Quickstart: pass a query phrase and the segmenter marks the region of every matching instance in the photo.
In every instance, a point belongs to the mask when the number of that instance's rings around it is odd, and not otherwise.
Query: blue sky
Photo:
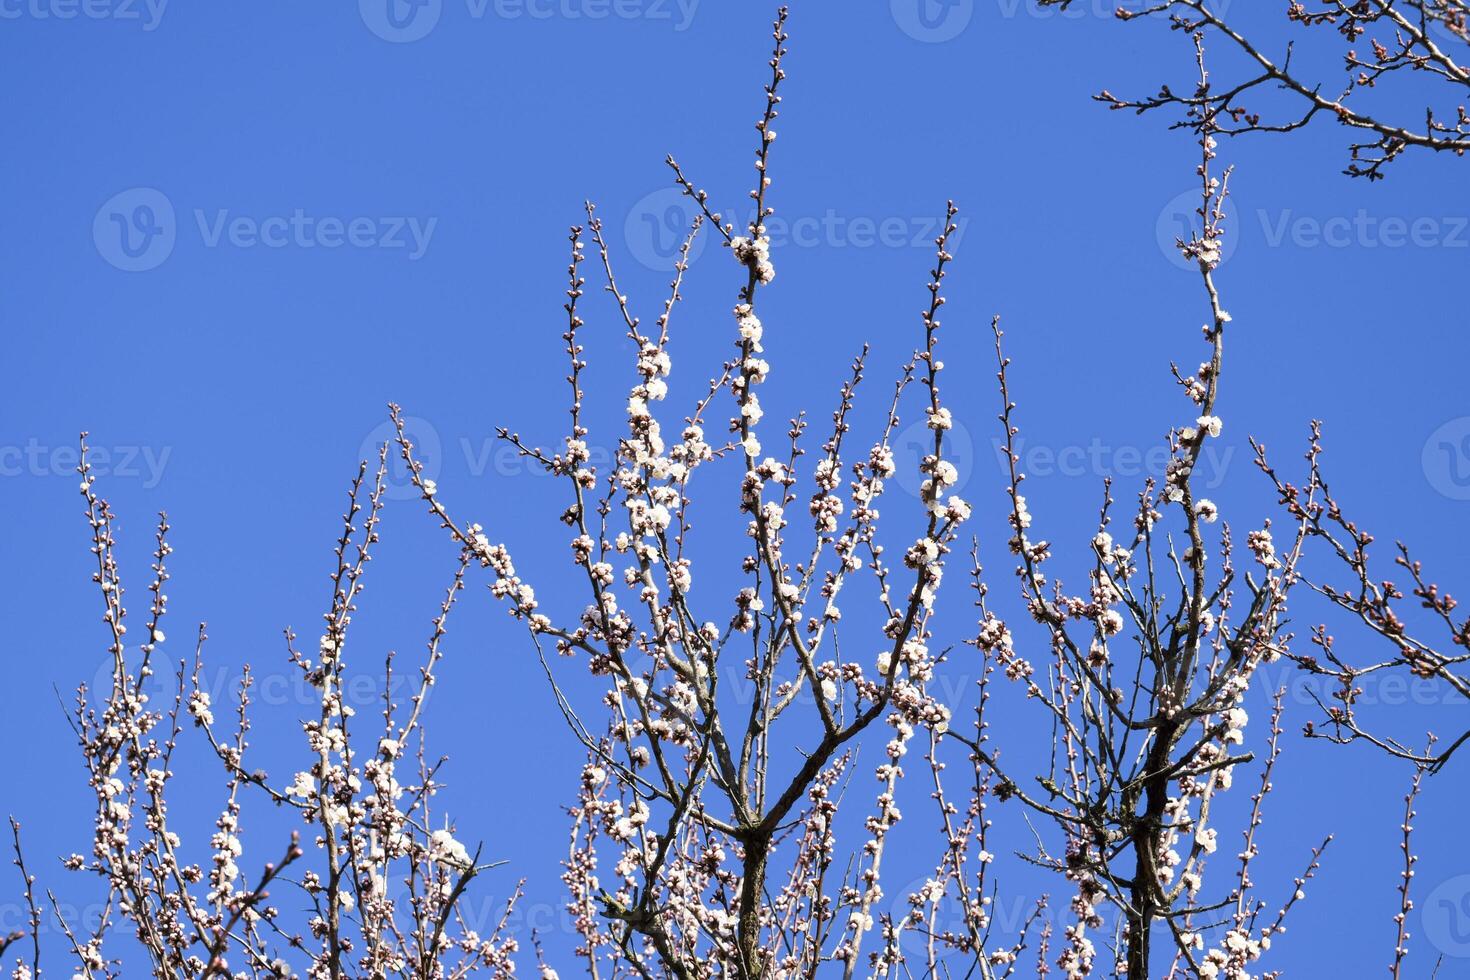
[[[556,491],[495,444],[497,424],[549,443],[563,424],[561,332],[567,228],[597,201],[627,289],[651,321],[670,273],[672,232],[687,212],[661,160],[671,152],[719,206],[743,210],[771,13],[758,5],[670,0],[430,0],[411,11],[405,4],[180,4],[124,0],[0,0],[0,136],[5,386],[0,392],[0,598],[10,629],[8,683],[0,687],[0,808],[21,817],[45,884],[89,898],[45,856],[87,848],[87,790],[54,692],[96,676],[104,649],[74,468],[77,431],[90,429],[102,488],[121,516],[121,552],[141,603],[155,512],[166,508],[175,527],[170,633],[207,619],[220,679],[248,662],[277,685],[254,734],[267,757],[300,742],[281,629],[311,630],[329,598],[326,574],[344,489],[358,459],[386,435],[386,402],[401,402],[445,494],[510,546],[530,578],[547,583],[564,566]],[[1194,147],[1160,120],[1107,112],[1088,98],[1101,87],[1132,94],[1190,80],[1190,52],[1158,24],[1119,25],[1091,0],[1064,17],[1016,0],[963,0],[942,9],[798,1],[772,174],[778,280],[767,293],[768,415],[825,417],[851,355],[868,340],[877,381],[916,345],[930,241],[947,197],[962,207],[944,338],[964,486],[1002,590],[1008,582],[988,318],[998,312],[1008,333],[1033,510],[1056,542],[1086,541],[1104,475],[1134,487],[1181,406],[1167,364],[1199,360],[1203,296],[1170,247],[1192,202]],[[1404,539],[1446,587],[1463,586],[1470,522],[1470,431],[1463,290],[1470,254],[1470,189],[1463,160],[1408,156],[1375,185],[1342,177],[1344,134],[1325,123],[1290,138],[1227,141],[1236,216],[1219,279],[1234,320],[1221,406],[1227,429],[1209,466],[1227,519],[1254,526],[1271,500],[1249,461],[1248,433],[1294,464],[1310,418],[1327,419],[1328,463],[1338,494],[1383,542]],[[528,875],[527,919],[563,946],[557,876],[579,751],[558,720],[529,648],[476,583],[452,625],[445,682],[431,700],[432,742],[456,751],[449,802],[463,832]],[[1263,866],[1290,876],[1329,829],[1339,838],[1274,964],[1298,976],[1357,975],[1390,959],[1402,769],[1295,737],[1307,706],[1292,698]],[[358,649],[418,651],[452,566],[452,549],[412,500],[392,501],[360,617]],[[1428,785],[1420,810],[1420,897],[1439,896],[1414,930],[1417,969],[1443,951],[1448,977],[1470,968],[1469,866],[1461,842],[1464,760]],[[673,352],[688,397],[727,354],[733,269],[712,245],[695,257]],[[610,424],[589,441],[611,447],[629,377],[605,296],[588,298],[604,330],[588,389]],[[1411,737],[1436,720],[1448,734],[1465,707],[1383,690],[1377,716]],[[970,610],[956,588],[948,622],[960,639]],[[182,806],[211,821],[219,802],[204,791]],[[899,866],[919,875],[932,858],[915,844]],[[1016,895],[1059,889],[1016,873]],[[734,523],[731,507],[708,506],[706,521]]]

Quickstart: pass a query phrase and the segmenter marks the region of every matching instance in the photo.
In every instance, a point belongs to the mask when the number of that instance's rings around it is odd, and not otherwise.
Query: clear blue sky
[[[760,5],[668,0],[431,0],[406,19],[371,3],[136,4],[118,0],[0,0],[0,199],[4,386],[0,390],[0,606],[10,627],[0,705],[0,807],[25,821],[32,863],[67,902],[85,906],[88,890],[46,858],[88,847],[90,795],[55,695],[97,674],[105,649],[74,472],[76,433],[91,429],[103,489],[121,516],[121,551],[141,615],[154,513],[167,508],[174,525],[171,652],[205,619],[220,679],[247,662],[277,687],[253,734],[265,756],[286,758],[302,711],[279,635],[288,624],[309,636],[329,597],[326,574],[346,480],[384,428],[389,399],[406,407],[454,512],[483,521],[546,595],[566,559],[551,485],[496,449],[496,424],[548,442],[561,431],[566,233],[586,197],[599,203],[629,291],[651,321],[669,275],[671,224],[685,220],[661,159],[670,151],[723,207],[747,191],[771,11]],[[998,312],[1007,326],[1037,518],[1056,542],[1085,541],[1104,474],[1130,492],[1181,404],[1167,367],[1200,359],[1198,278],[1177,268],[1168,249],[1196,158],[1190,141],[1154,120],[1108,113],[1087,98],[1100,87],[1135,93],[1189,80],[1189,52],[1159,25],[1118,25],[1089,0],[1063,19],[1014,0],[963,1],[932,23],[896,3],[797,3],[773,172],[778,278],[767,294],[768,417],[779,421],[801,406],[823,420],[851,352],[871,340],[875,382],[915,345],[933,219],[952,196],[964,215],[946,316],[950,401],[961,421],[960,459],[999,593],[1009,591],[987,319]],[[1253,433],[1294,464],[1309,418],[1326,418],[1330,471],[1340,495],[1383,541],[1404,538],[1446,586],[1470,588],[1470,457],[1437,451],[1470,435],[1464,285],[1470,266],[1470,162],[1410,156],[1373,187],[1341,176],[1343,135],[1325,123],[1291,139],[1226,142],[1223,160],[1236,163],[1233,250],[1218,276],[1233,316],[1214,495],[1237,527],[1254,526],[1271,504],[1244,439]],[[456,751],[446,803],[462,831],[529,877],[526,917],[557,951],[567,944],[557,872],[580,751],[560,724],[524,636],[490,605],[478,579],[452,624],[443,684],[431,700],[432,745]],[[1402,769],[1295,737],[1306,708],[1295,699],[1257,878],[1293,873],[1329,829],[1340,838],[1270,965],[1302,977],[1377,975],[1391,956]],[[419,651],[453,552],[413,502],[393,502],[357,624],[357,651]],[[1443,949],[1442,978],[1470,975],[1469,868],[1462,836],[1469,757],[1429,784],[1421,806],[1419,896],[1446,899],[1414,926],[1416,971]],[[693,264],[674,357],[688,397],[728,351],[732,272],[712,245]],[[1467,712],[1382,692],[1377,716],[1410,737],[1436,719],[1446,734]],[[606,448],[619,428],[629,365],[611,362],[588,386],[610,422],[591,442]],[[908,824],[889,895],[930,864],[927,814]],[[247,809],[247,867],[279,850]],[[220,801],[204,790],[178,806],[208,827]],[[621,351],[609,308],[590,297],[608,354]],[[947,607],[954,640],[967,629],[968,603],[954,588]],[[1012,901],[1061,887],[1015,872]],[[1017,711],[1004,730],[1025,741],[1035,715]],[[706,522],[733,520],[734,486],[727,506],[705,505]],[[1397,221],[1429,229],[1408,241]]]

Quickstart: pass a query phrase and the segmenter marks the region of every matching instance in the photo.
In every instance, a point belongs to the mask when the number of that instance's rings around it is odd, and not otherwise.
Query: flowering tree
[[[1258,668],[1287,649],[1282,627],[1310,519],[1249,531],[1243,572],[1229,529],[1213,533],[1220,511],[1194,488],[1193,465],[1223,424],[1215,412],[1229,321],[1215,283],[1228,178],[1213,175],[1221,106],[1205,98],[1188,107],[1201,146],[1199,232],[1178,246],[1199,268],[1207,302],[1206,357],[1196,371],[1174,373],[1190,412],[1172,432],[1166,482],[1141,488],[1125,535],[1115,535],[1109,494],[1088,550],[1094,567],[1081,594],[1043,573],[1053,547],[1035,536],[1015,452],[1010,453],[1011,540],[1024,602],[1046,642],[1024,657],[1008,625],[989,610],[978,563],[970,578],[981,620],[972,642],[984,664],[979,709],[963,732],[929,685],[949,654],[934,649],[936,595],[971,507],[954,495],[937,345],[955,208],[949,204],[927,287],[920,348],[900,373],[876,438],[849,457],[850,413],[867,364],[857,358],[802,491],[805,420],[794,420],[774,452],[765,447],[758,387],[768,377],[758,296],[775,274],[766,233],[772,143],[785,53],[784,11],[777,21],[756,154],[755,216],[740,229],[707,207],[708,198],[670,158],[676,181],[701,209],[682,254],[704,226],[713,228],[741,271],[733,318],[736,351],[669,439],[655,409],[669,392],[669,333],[687,263],[681,258],[653,330],[645,330],[619,285],[594,207],[572,232],[566,310],[570,427],[560,449],[541,449],[502,429],[517,450],[566,482],[570,558],[589,600],[580,612],[558,619],[482,525],[456,518],[423,472],[396,405],[399,449],[430,510],[463,552],[493,573],[492,590],[541,651],[582,659],[605,684],[606,728],[588,722],[547,666],[566,718],[589,752],[577,797],[566,873],[588,970],[594,975],[811,976],[821,968],[886,977],[908,969],[902,934],[921,934],[930,976],[942,955],[965,955],[975,976],[1010,976],[1029,941],[1069,977],[1088,976],[1110,957],[1117,974],[1245,978],[1270,945],[1326,846],[1325,840],[1274,906],[1256,895],[1250,869],[1280,732],[1280,693],[1234,873],[1210,896],[1205,871],[1221,834],[1212,808],[1247,762],[1244,698]],[[992,929],[988,806],[1010,800],[1055,822],[1058,838],[1029,859],[1062,875],[1076,891],[1063,936],[1042,926],[999,943]],[[613,472],[600,472],[590,463],[581,380],[585,235],[630,344],[637,370]],[[736,559],[748,582],[733,598],[733,613],[711,613],[694,591],[689,502],[718,463],[735,468],[750,547]],[[909,915],[880,913],[885,848],[901,815],[894,798],[913,740],[920,739],[944,833],[933,876],[908,899]],[[890,443],[913,386],[933,440],[920,465],[925,531],[892,563],[879,530],[879,501],[896,468]],[[1054,739],[1046,773],[1017,774],[1001,763],[985,715],[994,670],[1041,706]],[[861,846],[838,858],[833,787],[854,763],[849,750],[879,721],[891,728]],[[839,655],[841,604],[866,577],[883,613],[882,650],[871,664]],[[965,803],[952,802],[942,773],[956,748],[967,761]],[[1008,448],[1017,433],[997,324],[1001,420]],[[733,405],[723,445],[708,440],[708,417],[722,395]],[[1098,943],[1103,904],[1121,910],[1123,929]],[[935,926],[942,901],[963,907],[963,929]],[[731,656],[750,687],[744,700],[728,695]],[[1170,937],[1164,952],[1153,949],[1156,924]],[[1208,88],[1199,38],[1200,90]]]
[[[1464,103],[1470,79],[1470,4],[1463,0],[1292,0],[1284,6],[1287,17],[1313,45],[1331,30],[1349,46],[1339,56],[1346,77],[1338,84],[1318,79],[1317,48],[1308,48],[1306,66],[1292,41],[1276,52],[1257,38],[1249,14],[1227,13],[1231,4],[1200,0],[1158,0],[1136,9],[1118,6],[1119,19],[1166,18],[1172,31],[1215,38],[1240,57],[1241,73],[1227,84],[1180,95],[1164,84],[1156,94],[1139,98],[1118,97],[1104,90],[1096,98],[1113,108],[1144,112],[1168,108],[1185,110],[1181,125],[1198,129],[1203,117],[1194,110],[1207,103],[1215,132],[1232,135],[1254,132],[1287,133],[1300,129],[1319,117],[1330,118],[1354,131],[1346,174],[1381,180],[1385,166],[1411,148],[1464,155],[1470,148],[1470,121]],[[1421,89],[1450,108],[1438,110],[1417,100]],[[1041,0],[1043,6],[1069,7],[1075,0]]]
[[[1470,737],[1467,730],[1441,750],[1434,750],[1434,740],[1420,749],[1406,733],[1381,731],[1379,726],[1361,718],[1357,710],[1365,679],[1398,671],[1461,699],[1470,699],[1470,621],[1457,614],[1458,601],[1432,581],[1404,543],[1396,543],[1393,564],[1409,581],[1405,587],[1390,579],[1377,579],[1368,551],[1375,538],[1348,519],[1329,489],[1321,464],[1321,425],[1312,423],[1305,482],[1300,487],[1279,474],[1268,461],[1263,447],[1256,446],[1257,464],[1273,482],[1285,512],[1302,527],[1310,540],[1323,542],[1339,568],[1348,574],[1347,585],[1336,585],[1326,577],[1302,577],[1314,591],[1367,628],[1368,634],[1381,640],[1386,656],[1368,662],[1352,661],[1340,655],[1325,624],[1314,627],[1310,639],[1316,652],[1287,653],[1304,671],[1331,681],[1330,704],[1317,700],[1323,716],[1306,724],[1305,734],[1341,744],[1363,741],[1420,768],[1438,772]],[[1432,631],[1444,634],[1437,640],[1423,627],[1410,626],[1414,614],[1405,610],[1410,603],[1429,612]]]
[[[131,655],[110,511],[84,460],[80,469],[112,662],[110,690],[79,690],[73,723],[97,802],[93,852],[64,862],[103,881],[109,910],[94,930],[66,929],[77,977],[123,976],[107,935],[124,922],[155,977],[444,977],[511,974],[519,941],[503,926],[484,936],[467,926],[458,903],[487,865],[430,812],[440,765],[424,748],[422,710],[451,612],[473,566],[487,570],[493,596],[526,631],[587,762],[576,777],[564,873],[582,967],[594,978],[891,976],[959,970],[989,980],[1028,973],[1249,980],[1317,870],[1325,839],[1292,881],[1256,883],[1251,871],[1283,728],[1281,692],[1260,736],[1243,706],[1262,665],[1286,656],[1319,671],[1346,671],[1319,632],[1329,668],[1294,651],[1283,627],[1307,542],[1325,539],[1357,570],[1367,542],[1340,515],[1316,469],[1303,489],[1276,479],[1288,519],[1249,529],[1242,548],[1193,478],[1200,454],[1225,425],[1217,411],[1230,318],[1216,282],[1229,177],[1214,161],[1232,106],[1212,97],[1197,32],[1198,96],[1184,105],[1199,142],[1199,228],[1177,247],[1198,267],[1205,301],[1204,354],[1196,370],[1172,369],[1182,402],[1163,482],[1145,482],[1121,519],[1106,486],[1079,589],[1050,573],[1054,550],[1026,503],[1002,332],[993,321],[1002,432],[1008,451],[1008,548],[1029,626],[1009,623],[993,608],[978,542],[961,540],[972,508],[956,494],[939,344],[957,209],[949,203],[926,284],[916,350],[881,396],[881,420],[869,440],[852,445],[868,350],[855,358],[819,445],[812,449],[804,415],[772,435],[757,391],[770,375],[759,299],[777,272],[765,228],[787,42],[785,8],[777,15],[756,149],[753,218],[742,228],[725,219],[671,157],[674,180],[700,206],[651,329],[621,289],[595,207],[570,233],[564,333],[570,422],[560,447],[543,449],[502,428],[501,437],[564,483],[568,573],[555,592],[586,591],[569,611],[539,596],[486,526],[458,517],[422,466],[395,404],[396,439],[355,477],[334,552],[333,589],[315,651],[302,651],[288,630],[285,654],[318,697],[303,727],[307,762],[287,781],[247,764],[250,676],[225,726],[200,681],[204,632],[163,707],[142,693],[163,637],[168,521],[160,520],[143,644]],[[422,501],[458,550],[407,705],[384,696],[380,720],[362,728],[342,693],[350,627],[379,530],[388,452],[401,453]],[[738,275],[731,317],[734,349],[676,425],[659,409],[671,393],[670,339],[691,247],[700,232],[718,236]],[[610,472],[593,465],[583,387],[586,262],[593,262],[634,364],[625,425]],[[167,805],[175,746],[190,721],[222,766],[227,801],[209,838],[209,867],[189,862]],[[744,581],[723,601],[696,590],[692,502],[697,490],[738,505],[747,545],[716,549]],[[916,774],[933,803],[932,872],[893,909],[884,862],[902,819],[897,793]],[[1041,898],[1018,930],[1004,930],[993,913],[999,849],[1056,874],[1070,894],[1057,931]],[[901,414],[916,411],[926,422],[916,537],[897,537],[883,517]],[[241,869],[244,798],[252,794],[297,814],[308,836],[251,876]],[[1359,596],[1316,588],[1398,645],[1403,662],[1455,683],[1454,660],[1408,640],[1388,607],[1398,590],[1368,584]],[[1014,765],[990,712],[998,696],[1032,705],[1050,749],[1040,767]],[[947,632],[968,642],[951,648],[939,634],[937,595],[956,554],[964,556],[975,625]],[[1394,977],[1406,959],[1416,777],[1407,797]],[[957,659],[978,666],[977,702],[961,719],[934,680]],[[997,838],[995,807],[1045,818],[1033,846]],[[875,793],[853,805],[844,793],[864,745],[879,749]],[[32,951],[12,975],[40,974],[39,909],[14,829],[31,924]],[[1222,817],[1222,801],[1245,771],[1259,772],[1240,821]],[[585,700],[564,682],[559,660],[581,661],[599,692]],[[298,922],[270,898],[280,886],[301,891],[311,910]],[[1403,556],[1424,600],[1448,619],[1451,606]],[[1216,852],[1230,833],[1244,840],[1233,860]],[[1365,737],[1346,712],[1333,736]],[[543,978],[558,975],[535,944]]]
[[[1470,39],[1470,5],[1463,0],[1320,0],[1316,5],[1288,2],[1285,15],[1314,42],[1329,28],[1350,46],[1341,56],[1345,77],[1335,95],[1313,76],[1314,63],[1303,68],[1292,41],[1277,56],[1253,38],[1248,15],[1227,15],[1227,5],[1198,0],[1162,0],[1134,11],[1120,6],[1115,15],[1122,20],[1161,17],[1197,45],[1216,37],[1246,66],[1225,85],[1212,83],[1203,72],[1187,95],[1163,85],[1152,97],[1124,98],[1103,90],[1096,98],[1114,109],[1182,111],[1177,127],[1227,134],[1295,132],[1323,115],[1354,131],[1346,175],[1382,180],[1386,166],[1410,149],[1463,154],[1470,148],[1470,121],[1463,103],[1470,76],[1466,55]],[[1306,723],[1305,735],[1342,744],[1362,741],[1413,764],[1415,794],[1424,771],[1438,771],[1470,737],[1467,730],[1438,752],[1432,733],[1420,748],[1413,733],[1386,732],[1357,713],[1365,679],[1400,671],[1457,699],[1470,699],[1470,620],[1456,617],[1457,601],[1432,581],[1404,543],[1396,543],[1393,564],[1408,583],[1376,578],[1368,550],[1375,538],[1348,518],[1329,489],[1321,463],[1321,423],[1313,421],[1307,454],[1307,476],[1298,485],[1268,463],[1265,447],[1252,441],[1257,464],[1276,488],[1284,513],[1308,542],[1321,543],[1348,578],[1344,585],[1296,568],[1295,577],[1384,642],[1386,656],[1366,662],[1341,656],[1325,624],[1314,627],[1310,639],[1316,653],[1280,651],[1308,673],[1331,681],[1330,704],[1316,698],[1323,717]],[[1428,629],[1442,635],[1436,640],[1405,611],[1410,602],[1429,613]],[[1453,108],[1436,111],[1434,100],[1418,115],[1420,94]],[[1414,863],[1406,844],[1405,890]],[[1074,0],[1041,0],[1064,9]]]
[[[1294,132],[1321,116],[1335,119],[1365,139],[1351,144],[1347,175],[1383,179],[1385,167],[1411,148],[1463,155],[1470,149],[1470,120],[1463,105],[1470,83],[1470,5],[1464,0],[1318,0],[1317,4],[1287,3],[1286,17],[1315,41],[1329,28],[1351,45],[1341,58],[1346,77],[1338,95],[1323,94],[1324,85],[1293,62],[1294,43],[1275,60],[1226,9],[1206,0],[1162,0],[1137,10],[1119,7],[1115,15],[1124,21],[1163,17],[1199,49],[1212,38],[1243,58],[1246,73],[1220,85],[1201,70],[1187,92],[1176,92],[1166,84],[1153,96],[1128,100],[1104,91],[1096,98],[1114,109],[1131,109],[1141,114],[1165,108],[1182,114],[1175,126],[1208,136]],[[1322,544],[1350,579],[1342,586],[1317,576],[1303,577],[1309,587],[1386,642],[1387,657],[1353,664],[1339,655],[1325,626],[1315,627],[1311,639],[1317,654],[1284,652],[1308,673],[1328,679],[1335,687],[1319,721],[1307,724],[1306,735],[1342,743],[1363,741],[1416,765],[1438,770],[1470,736],[1469,730],[1436,753],[1412,743],[1417,734],[1384,732],[1359,718],[1356,709],[1363,679],[1397,670],[1444,688],[1458,699],[1470,699],[1470,619],[1456,618],[1457,601],[1429,579],[1404,542],[1397,543],[1392,563],[1408,581],[1376,580],[1368,551],[1375,538],[1347,518],[1329,489],[1321,463],[1321,424],[1313,421],[1307,454],[1307,475],[1298,485],[1269,464],[1264,447],[1254,443],[1257,465],[1276,487],[1285,516],[1312,542]],[[1410,625],[1402,607],[1409,598],[1431,613],[1431,629],[1443,632],[1439,640]],[[1422,92],[1455,104],[1450,112],[1406,108]],[[1298,108],[1278,111],[1267,92],[1283,92],[1285,105]],[[1041,0],[1064,9],[1074,0]]]
[[[156,669],[167,605],[168,518],[159,518],[142,644],[130,648],[123,580],[115,552],[114,513],[97,492],[83,438],[79,469],[111,658],[110,687],[79,688],[71,721],[95,798],[95,834],[89,855],[68,855],[63,866],[101,878],[107,901],[89,931],[67,921],[54,895],[48,895],[71,951],[73,976],[88,980],[130,976],[146,961],[154,977],[446,977],[481,969],[508,975],[517,941],[496,931],[484,937],[464,927],[457,906],[470,881],[486,867],[445,826],[435,829],[431,807],[440,761],[425,756],[421,713],[465,567],[457,567],[430,627],[426,653],[406,707],[385,695],[380,719],[360,728],[343,693],[349,628],[378,533],[385,487],[386,447],[372,470],[365,462],[352,482],[334,556],[331,598],[317,649],[308,655],[286,631],[286,655],[318,697],[319,713],[303,721],[306,766],[287,783],[246,765],[252,678],[247,666],[229,724],[217,724],[210,695],[200,684],[205,631],[199,628],[193,661],[177,663],[174,696],[167,704],[153,705],[144,688]],[[179,738],[191,721],[222,766],[226,802],[207,840],[211,853],[207,866],[186,857],[199,838],[172,820],[169,803]],[[250,793],[296,812],[312,841],[304,847],[293,833],[279,858],[251,873],[242,868],[242,812]],[[24,980],[41,975],[39,932],[42,913],[21,855],[20,826],[12,821],[33,941],[29,960],[18,960],[12,977]],[[280,885],[304,895],[311,911],[302,922],[282,913],[271,893]],[[133,941],[128,959],[116,956],[117,933],[127,930]],[[389,681],[395,666],[390,654],[383,669]]]

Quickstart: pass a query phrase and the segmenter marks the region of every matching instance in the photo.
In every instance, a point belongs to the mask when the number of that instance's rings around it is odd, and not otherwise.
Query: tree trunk
[[[761,920],[760,913],[771,840],[769,832],[755,831],[744,842],[744,855],[737,938],[739,961],[737,965],[741,980],[759,980],[764,952],[761,943]]]
[[[1133,838],[1135,866],[1130,895],[1126,960],[1128,980],[1149,980],[1151,927],[1160,912],[1158,874],[1156,859],[1162,834],[1164,814],[1168,800],[1168,780],[1159,775],[1167,770],[1180,729],[1176,723],[1164,722],[1158,729],[1147,759],[1147,772],[1153,774],[1145,782],[1143,790],[1143,812],[1137,815]]]
[[[1132,901],[1136,913],[1129,916],[1126,956],[1127,974],[1128,980],[1150,980],[1149,968],[1150,954],[1150,935],[1154,912],[1151,901],[1146,894],[1136,887],[1132,893]]]

